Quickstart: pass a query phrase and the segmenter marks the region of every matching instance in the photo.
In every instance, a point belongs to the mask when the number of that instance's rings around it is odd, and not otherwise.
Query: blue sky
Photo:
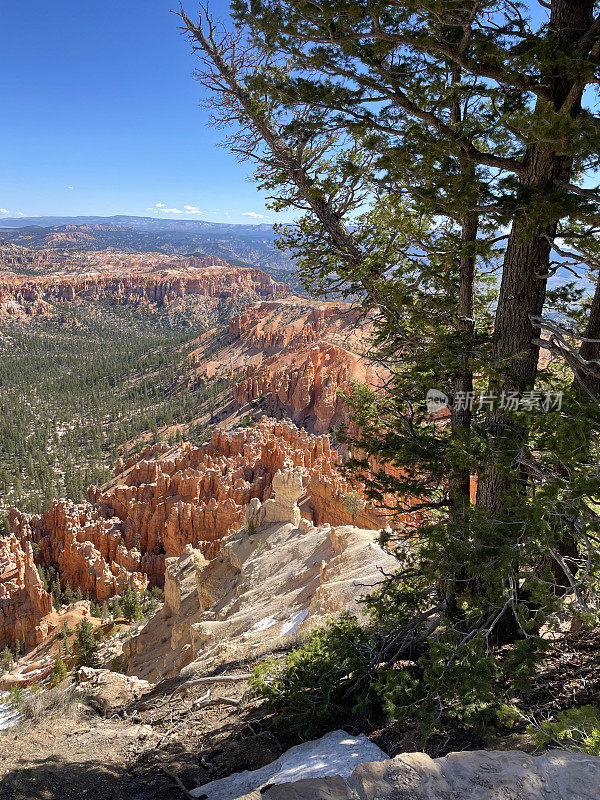
[[[249,179],[250,165],[238,163],[232,154],[217,145],[221,132],[207,127],[208,112],[199,106],[203,88],[190,77],[194,64],[186,39],[178,29],[178,18],[169,11],[177,6],[176,0],[105,0],[100,5],[86,0],[22,0],[3,4],[0,40],[0,210],[0,216],[36,215],[115,214],[152,215],[148,208],[156,208],[155,216],[177,219],[190,218],[244,223],[276,220],[273,213],[265,210],[263,197]],[[211,1],[212,14],[225,19],[229,4],[224,0]],[[196,2],[189,0],[186,10],[196,13]],[[165,209],[179,209],[182,215]]]

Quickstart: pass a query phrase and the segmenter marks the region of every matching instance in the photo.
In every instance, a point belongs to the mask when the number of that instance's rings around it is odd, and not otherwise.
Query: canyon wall
[[[341,395],[353,381],[379,387],[385,376],[371,365],[364,356],[371,328],[370,318],[361,320],[359,311],[344,303],[319,301],[291,297],[274,301],[257,303],[229,321],[228,334],[218,343],[211,342],[210,348],[199,347],[190,357],[192,365],[201,376],[210,377],[221,375],[239,378],[232,392],[238,408],[250,410],[257,406],[269,415],[290,418],[298,425],[314,433],[322,433],[338,426],[346,418],[346,406]]]
[[[224,300],[246,295],[256,298],[272,298],[286,293],[286,286],[275,281],[265,273],[257,269],[229,267],[225,262],[215,258],[189,259],[185,262],[186,269],[176,268],[150,272],[118,270],[93,271],[73,274],[55,273],[30,278],[7,275],[0,276],[0,311],[4,316],[37,315],[44,312],[46,303],[103,300],[117,305],[150,303],[162,307],[181,299],[196,296]],[[194,262],[191,268],[187,262]]]

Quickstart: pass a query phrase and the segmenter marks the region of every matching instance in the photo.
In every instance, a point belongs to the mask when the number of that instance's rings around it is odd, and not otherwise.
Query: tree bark
[[[514,218],[507,246],[495,322],[495,363],[498,378],[490,384],[490,393],[499,397],[501,393],[520,392],[534,389],[540,348],[532,342],[540,336],[540,328],[531,322],[531,317],[541,316],[545,298],[551,246],[559,216],[555,219],[547,221],[531,234],[525,230],[526,216]],[[533,143],[526,149],[517,206],[525,209],[537,197],[542,199],[544,191],[555,192],[555,181],[568,180],[571,172],[571,160],[556,148],[542,143]],[[594,5],[593,0],[552,0],[550,17],[549,36],[556,37],[561,50],[571,51],[592,26]],[[478,485],[477,504],[493,515],[502,516],[506,511],[510,494],[524,490],[525,476],[518,470],[512,471],[506,464],[492,464]],[[517,456],[526,439],[527,429],[516,429],[506,415],[497,409],[489,418],[489,432],[499,445],[498,450],[506,457]],[[575,87],[574,81],[557,70],[555,74],[544,75],[542,83],[549,85],[555,111],[559,111]],[[581,110],[581,91],[578,97],[568,112],[575,117]],[[542,115],[547,101],[537,100],[538,111]]]
[[[462,355],[462,367],[453,379],[454,399],[460,393],[467,398],[473,390],[473,373],[468,364],[470,347],[474,330],[473,292],[476,256],[474,247],[477,238],[478,224],[478,215],[474,212],[467,212],[463,220],[459,280],[457,319],[457,328],[463,335],[464,343]],[[456,521],[464,515],[470,503],[470,473],[468,469],[455,469],[449,478],[450,513]],[[453,402],[451,414],[452,433],[470,429],[472,421],[472,409],[468,402],[461,403]]]

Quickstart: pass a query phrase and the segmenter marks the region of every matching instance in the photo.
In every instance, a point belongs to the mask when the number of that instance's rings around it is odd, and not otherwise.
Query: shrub
[[[52,717],[75,717],[79,704],[79,700],[77,695],[71,687],[65,689],[54,687],[43,691],[27,694],[22,701],[21,710],[26,718],[33,721],[40,721]]]
[[[66,677],[68,673],[66,666],[64,662],[59,655],[56,659],[50,674],[50,679],[53,686],[58,686]]]
[[[304,739],[320,733],[333,725],[346,721],[350,709],[356,713],[367,710],[374,698],[370,685],[366,679],[373,644],[370,631],[360,627],[356,619],[347,613],[323,627],[315,628],[310,634],[304,646],[289,653],[282,663],[271,657],[254,669],[250,683],[251,687],[257,694],[266,698],[276,713],[276,724]]]
[[[567,749],[581,751],[596,756],[600,756],[600,708],[588,705],[567,710],[558,714],[556,721],[546,721],[530,725],[527,730],[532,736],[537,747],[541,747],[550,743],[554,743]]]

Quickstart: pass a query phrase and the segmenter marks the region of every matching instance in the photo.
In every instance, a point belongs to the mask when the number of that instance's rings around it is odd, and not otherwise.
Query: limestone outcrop
[[[276,474],[273,482],[274,496],[261,505],[254,503],[253,525],[239,530],[224,541],[217,557],[206,563],[198,552],[188,547],[181,556],[168,562],[168,597],[163,608],[125,648],[130,673],[151,681],[177,675],[185,668],[186,674],[215,669],[234,658],[259,653],[265,642],[293,635],[345,610],[357,615],[362,613],[358,600],[382,581],[382,574],[397,569],[397,560],[376,544],[373,531],[347,526],[312,525],[307,519],[298,520],[295,500],[302,487],[300,470],[289,467]],[[262,512],[266,506],[278,521],[269,521]]]
[[[387,760],[387,755],[364,735],[352,736],[341,729],[315,740],[296,745],[285,752],[275,761],[259,769],[237,773],[228,777],[213,781],[189,792],[192,797],[208,797],[212,800],[229,800],[248,796],[253,793],[260,797],[260,790],[270,786],[286,784],[300,776],[304,779],[338,775],[344,777],[350,777],[356,764]]]
[[[36,544],[36,559],[38,564],[58,566],[63,588],[68,582],[74,591],[78,589],[101,602],[123,591],[128,585],[142,591],[148,587],[149,575],[162,572],[162,559],[151,554],[141,554],[135,547],[127,548],[122,542],[122,521],[104,513],[88,503],[77,504],[71,501],[53,501],[50,509],[42,515],[25,514],[12,509],[8,516],[11,529],[24,547],[31,543]]]
[[[279,417],[287,416],[300,426],[314,433],[322,433],[337,425],[346,418],[346,408],[340,393],[348,388],[352,380],[378,386],[384,377],[363,355],[371,327],[368,319],[358,324],[359,314],[347,304],[334,302],[321,302],[295,297],[257,303],[230,320],[228,333],[216,346],[213,341],[208,348],[201,343],[189,359],[200,376],[236,376],[238,381],[233,390],[234,398],[240,408],[259,406],[266,413]]]
[[[346,416],[346,408],[340,393],[348,388],[352,380],[364,382],[366,370],[365,362],[357,355],[330,344],[320,343],[289,354],[284,360],[274,355],[255,367],[248,367],[243,378],[234,388],[234,399],[241,406],[260,400],[268,411],[282,411],[297,423],[317,433],[325,431],[340,424]]]
[[[32,545],[29,541],[21,542],[14,534],[0,539],[0,648],[18,641],[31,648],[43,640],[48,631],[47,626],[42,619],[52,611],[52,599],[50,594],[46,592],[42,581],[35,566]]]
[[[258,498],[254,498],[248,506],[245,514],[246,529],[259,527],[265,524],[277,522],[289,522],[298,528],[301,523],[301,512],[297,503],[304,493],[303,478],[306,473],[302,467],[293,467],[290,461],[286,461],[283,470],[278,470],[273,477],[272,484],[273,497],[261,504]]]

